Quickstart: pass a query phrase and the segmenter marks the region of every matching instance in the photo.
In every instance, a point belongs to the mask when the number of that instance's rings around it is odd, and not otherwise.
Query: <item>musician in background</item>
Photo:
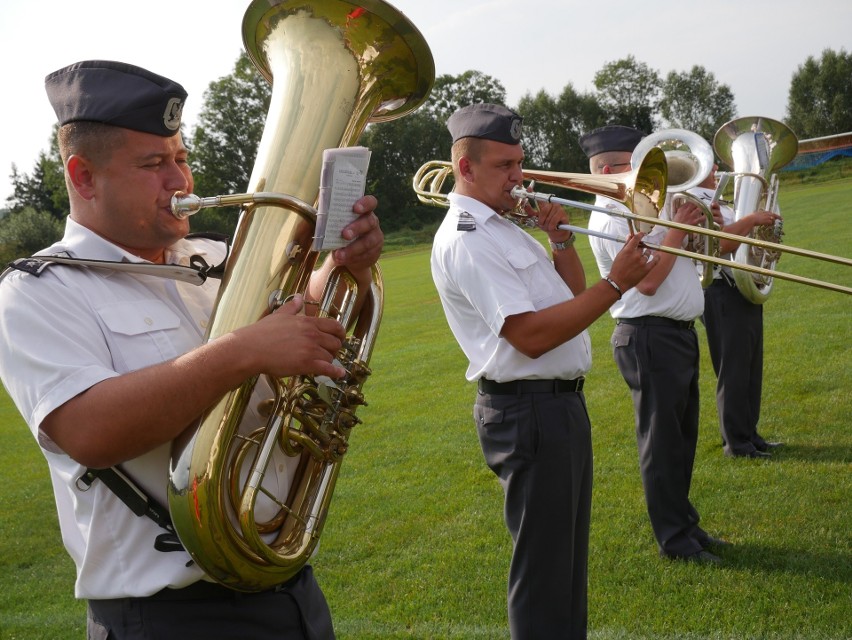
[[[615,362],[632,393],[640,469],[648,513],[660,555],[671,559],[718,564],[722,559],[708,549],[728,544],[707,534],[699,525],[699,515],[689,498],[698,433],[699,415],[699,345],[693,322],[702,314],[704,303],[702,289],[691,259],[663,252],[654,252],[659,259],[659,266],[611,307],[610,313],[617,322],[611,338]],[[622,173],[631,170],[631,154],[643,136],[642,132],[630,127],[611,125],[586,133],[579,141],[594,174]],[[602,276],[610,274],[621,245],[617,242],[592,236],[589,241]],[[623,217],[596,211],[590,215],[589,229],[620,237],[629,236],[629,226]],[[682,248],[687,234],[683,231],[657,225],[648,236],[649,241],[661,246]],[[698,225],[704,217],[696,203],[688,202],[678,208],[672,218],[678,223]],[[598,195],[596,206],[626,210],[623,204]]]
[[[455,187],[449,198],[451,206],[435,237],[431,259],[432,275],[452,332],[469,361],[466,377],[479,385],[473,414],[485,460],[500,480],[505,494],[505,520],[514,544],[508,587],[508,613],[512,639],[587,638],[587,563],[592,480],[591,432],[582,385],[591,363],[590,342],[586,329],[618,298],[655,269],[658,259],[647,260],[639,246],[640,236],[630,240],[615,259],[608,277],[589,286],[571,232],[557,228],[569,220],[562,207],[546,203],[536,212],[526,207],[550,240],[551,256],[535,239],[502,216],[517,204],[510,191],[523,183],[522,118],[515,112],[495,104],[476,104],[459,109],[449,119]]]
[[[771,451],[780,446],[780,442],[767,442],[757,431],[762,393],[763,359],[763,305],[751,303],[739,290],[730,267],[715,266],[712,284],[704,290],[705,306],[702,318],[706,329],[709,351],[714,371],[717,377],[716,400],[720,429],[725,454],[730,457],[771,458]],[[756,211],[736,221],[734,209],[713,201],[716,184],[715,174],[718,168],[716,164],[701,185],[690,190],[691,194],[706,202],[724,232],[748,237],[756,226],[773,226],[782,216],[768,211]],[[732,240],[722,239],[720,243],[721,258],[733,260],[733,254],[741,244]]]
[[[286,583],[259,593],[238,593],[209,580],[153,517],[139,516],[101,480],[84,485],[86,468],[103,469],[117,465],[146,494],[165,508],[171,441],[227,392],[254,376],[315,374],[338,378],[346,372],[333,363],[346,331],[335,319],[301,315],[302,295],[253,324],[202,344],[219,285],[212,277],[199,286],[150,273],[159,265],[221,264],[227,252],[224,242],[188,237],[188,222],[172,215],[169,202],[176,191],[192,192],[193,181],[180,131],[180,114],[187,94],[180,84],[132,65],[105,61],[84,61],[56,71],[46,78],[46,92],[59,120],[59,143],[71,205],[63,239],[41,254],[103,261],[105,269],[27,261],[5,274],[0,286],[0,377],[48,460],[63,540],[77,567],[76,597],[88,600],[88,638],[182,640],[189,638],[326,639],[335,637],[327,604],[308,564]],[[307,294],[317,300],[333,263],[347,265],[358,279],[367,278],[384,245],[372,195],[354,205],[359,217],[343,231],[344,237],[357,239],[344,249],[335,251],[312,277]],[[109,264],[120,264],[134,271],[118,271]]]

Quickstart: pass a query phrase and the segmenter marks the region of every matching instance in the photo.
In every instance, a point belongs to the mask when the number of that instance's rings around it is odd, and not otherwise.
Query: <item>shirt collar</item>
[[[66,253],[72,257],[103,261],[143,263],[148,262],[128,252],[100,236],[91,230],[75,221],[70,216],[66,218],[65,234],[59,242],[38,254],[49,255],[60,253]],[[188,266],[190,257],[196,255],[206,255],[206,251],[187,240],[181,239],[166,249],[166,263]]]
[[[448,195],[448,199],[451,205],[457,208],[467,212],[478,222],[483,223],[490,218],[495,217],[500,217],[497,212],[481,202],[471,197],[459,194],[451,191]]]

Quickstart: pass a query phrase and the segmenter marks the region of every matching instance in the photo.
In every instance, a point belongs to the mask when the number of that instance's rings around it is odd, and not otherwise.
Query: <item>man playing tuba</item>
[[[768,442],[757,432],[762,394],[763,362],[763,305],[748,300],[739,290],[730,267],[717,265],[713,270],[713,282],[704,290],[705,306],[702,318],[705,325],[712,366],[717,377],[716,400],[720,429],[725,455],[736,458],[771,458],[771,451],[781,445],[777,442]],[[722,231],[736,235],[749,236],[756,226],[772,227],[781,218],[780,214],[767,211],[756,211],[735,221],[735,212],[729,207],[712,202],[716,186],[715,174],[718,168],[714,163],[712,172],[691,193],[709,204]],[[724,238],[720,243],[721,258],[731,259],[740,244]]]
[[[192,192],[193,180],[177,121],[187,93],[178,83],[133,65],[97,60],[77,63],[48,75],[45,88],[60,123],[59,142],[71,206],[63,238],[41,254],[102,261],[99,269],[29,261],[5,275],[0,287],[0,376],[48,460],[64,543],[77,566],[76,596],[88,600],[88,638],[250,638],[334,638],[329,608],[308,564],[284,584],[256,593],[239,593],[211,581],[163,532],[160,505],[165,504],[171,442],[217,399],[252,376],[312,374],[338,378],[346,372],[333,361],[346,333],[338,320],[304,315],[301,295],[256,322],[202,345],[219,284],[210,278],[200,286],[151,274],[160,265],[219,264],[227,253],[222,242],[187,238],[188,222],[171,214],[170,201],[176,191]],[[342,233],[355,241],[332,254],[312,276],[306,294],[317,299],[333,265],[346,265],[357,278],[368,280],[384,244],[373,196],[365,196],[354,205],[358,217]],[[117,466],[151,501],[143,518],[124,503],[139,499],[132,489],[114,491],[99,479],[85,486],[86,470]]]

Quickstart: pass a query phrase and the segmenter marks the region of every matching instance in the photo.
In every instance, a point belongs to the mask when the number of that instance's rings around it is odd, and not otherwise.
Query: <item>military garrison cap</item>
[[[642,132],[634,128],[620,125],[609,125],[594,130],[579,137],[579,143],[586,156],[590,158],[601,153],[619,151],[632,152],[644,136]]]
[[[520,143],[522,130],[522,118],[515,112],[503,106],[489,103],[481,103],[462,107],[451,115],[447,122],[447,127],[452,136],[453,143],[465,137],[473,137],[490,140],[513,145]]]
[[[166,137],[174,136],[179,131],[182,112],[187,93],[180,84],[134,65],[113,61],[91,60],[76,63],[49,74],[45,79],[46,92],[61,125],[78,121],[90,121],[103,123]]]

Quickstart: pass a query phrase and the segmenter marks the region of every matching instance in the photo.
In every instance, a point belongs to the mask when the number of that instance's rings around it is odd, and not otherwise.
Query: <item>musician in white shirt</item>
[[[704,290],[705,306],[702,318],[705,325],[709,351],[714,371],[717,377],[716,402],[724,451],[728,457],[771,459],[772,453],[782,443],[766,441],[757,431],[762,395],[763,363],[763,305],[752,303],[739,290],[735,282],[731,267],[717,265],[711,285]],[[773,226],[782,217],[777,213],[758,210],[735,221],[735,212],[732,208],[713,201],[716,183],[715,176],[718,167],[714,164],[713,169],[701,184],[689,191],[692,195],[707,203],[724,232],[748,237],[756,226]],[[723,238],[720,242],[720,257],[731,260],[740,243]]]
[[[592,480],[591,428],[583,393],[584,377],[591,365],[590,341],[586,330],[616,299],[657,266],[658,259],[648,260],[639,246],[639,236],[629,241],[613,264],[609,278],[586,287],[585,274],[570,232],[558,228],[568,217],[561,207],[548,203],[537,212],[527,209],[550,239],[552,256],[533,238],[502,215],[516,205],[510,191],[522,183],[521,116],[500,105],[478,104],[457,110],[447,123],[453,137],[454,193],[450,194],[451,207],[435,236],[431,260],[432,275],[453,334],[469,360],[466,378],[479,384],[473,413],[484,456],[505,490],[505,521],[514,542],[508,589],[509,624],[513,640],[550,638],[585,639],[587,634],[587,566]]]
[[[658,251],[660,266],[609,309],[616,323],[611,340],[615,362],[632,393],[640,468],[648,512],[660,555],[667,558],[717,564],[722,560],[708,549],[727,544],[707,534],[698,524],[699,515],[689,498],[699,421],[699,347],[694,322],[703,312],[704,298],[694,265],[690,259]],[[630,171],[631,154],[644,134],[633,128],[614,125],[594,130],[580,138],[580,144],[590,161],[590,169],[595,175]],[[625,218],[596,211],[590,215],[589,229],[623,237],[630,233]],[[602,276],[607,276],[620,246],[616,241],[590,237],[590,243]],[[647,237],[650,243],[681,249],[687,235],[684,231],[657,225]],[[704,217],[696,203],[686,203],[673,213],[662,213],[683,224],[698,225]],[[598,196],[597,206],[625,209],[623,204]]]

